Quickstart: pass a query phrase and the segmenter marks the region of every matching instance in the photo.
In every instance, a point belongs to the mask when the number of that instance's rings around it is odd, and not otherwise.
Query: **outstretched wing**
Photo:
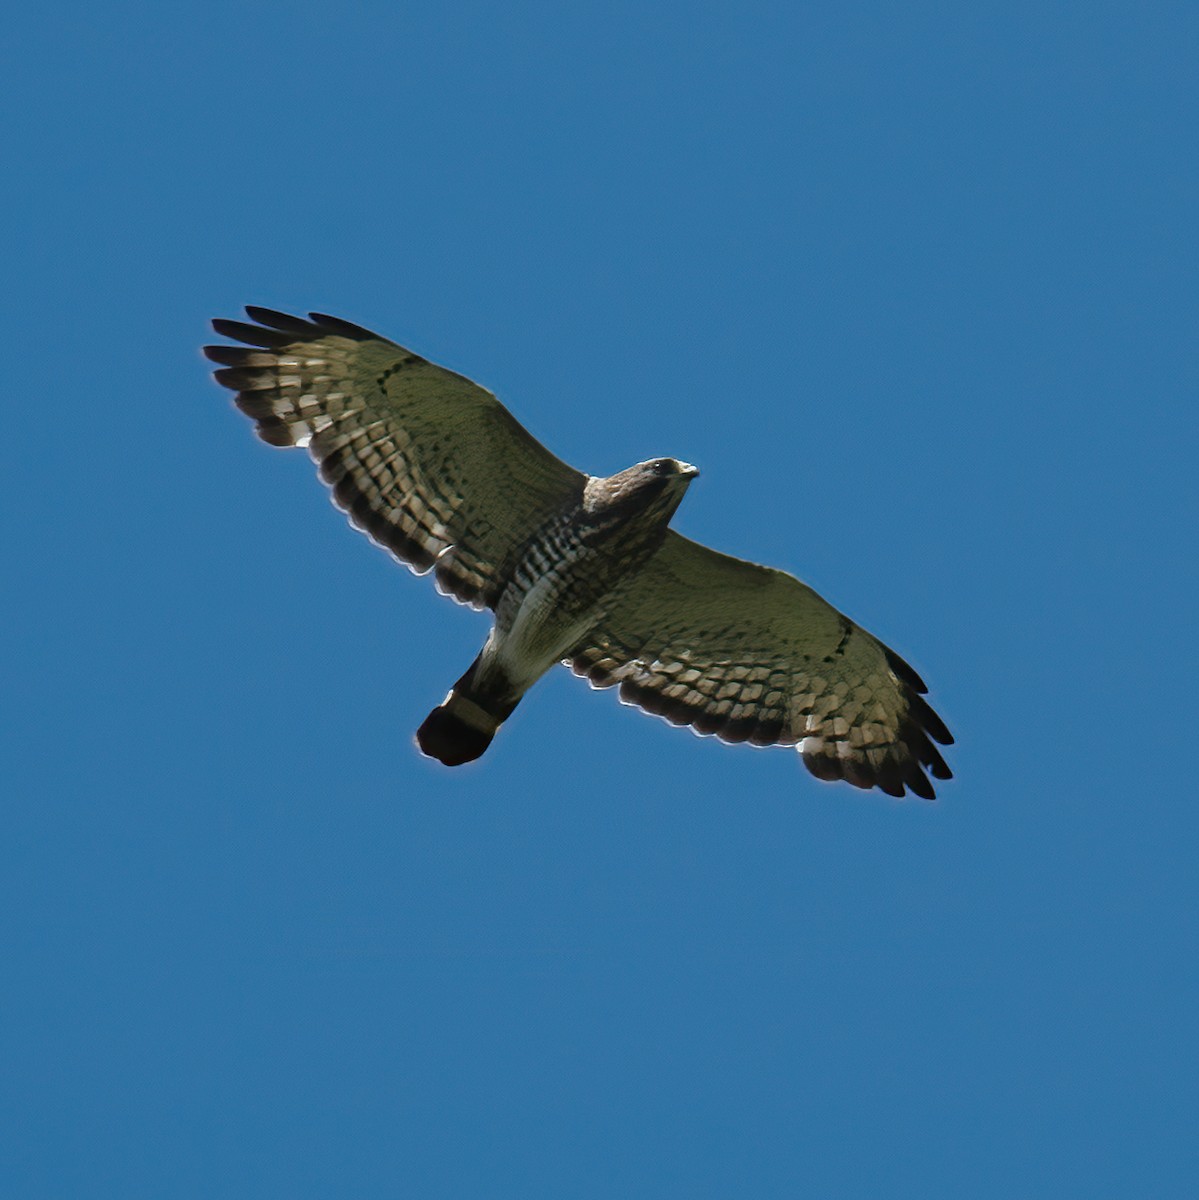
[[[434,568],[439,588],[475,607],[494,607],[514,557],[547,514],[565,508],[581,493],[585,478],[538,443],[487,390],[351,323],[316,313],[306,320],[258,307],[246,307],[254,323],[213,320],[215,331],[246,346],[205,346],[205,354],[220,365],[215,379],[237,393],[236,405],[256,422],[257,435],[274,446],[307,446],[334,501],[354,525],[419,574]]]
[[[905,788],[930,799],[935,795],[925,772],[940,780],[952,775],[933,742],[952,743],[949,730],[921,696],[927,689],[915,671],[898,656],[792,576],[715,552],[670,530],[662,548],[648,564],[604,602],[605,616],[567,661],[574,671],[601,688],[619,684],[621,699],[702,734],[758,745],[798,745],[806,766],[814,775],[902,796]]]

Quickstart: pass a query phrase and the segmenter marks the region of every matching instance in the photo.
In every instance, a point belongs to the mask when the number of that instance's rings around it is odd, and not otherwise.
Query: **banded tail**
[[[492,687],[481,686],[474,679],[480,664],[481,655],[455,685],[442,704],[432,710],[416,733],[416,741],[422,753],[452,767],[475,760],[485,752],[500,727],[519,702],[519,695],[514,699]]]

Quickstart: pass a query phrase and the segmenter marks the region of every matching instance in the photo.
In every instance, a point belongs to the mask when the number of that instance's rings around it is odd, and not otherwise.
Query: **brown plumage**
[[[433,572],[439,589],[470,605],[493,609],[496,621],[477,659],[417,731],[420,749],[450,766],[479,757],[530,686],[556,662],[564,661],[599,688],[618,686],[622,700],[703,734],[754,745],[796,745],[811,773],[900,796],[907,790],[932,799],[930,780],[952,776],[935,744],[953,742],[945,725],[924,700],[925,686],[913,668],[792,576],[712,551],[667,528],[696,471],[673,458],[652,459],[607,478],[588,478],[560,461],[528,434],[489,391],[353,324],[314,313],[309,321],[260,308],[246,309],[254,323],[214,320],[216,331],[246,345],[204,348],[263,440],[278,446],[306,446],[349,521],[418,573]]]

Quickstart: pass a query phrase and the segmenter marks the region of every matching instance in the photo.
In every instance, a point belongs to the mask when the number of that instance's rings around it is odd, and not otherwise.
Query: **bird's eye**
[[[653,465],[653,470],[656,475],[663,476],[670,473],[670,460],[662,459],[656,461]]]

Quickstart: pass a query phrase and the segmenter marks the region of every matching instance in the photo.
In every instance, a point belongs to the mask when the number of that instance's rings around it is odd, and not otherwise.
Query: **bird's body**
[[[417,733],[422,751],[450,766],[478,757],[526,691],[600,623],[605,598],[619,587],[621,580],[637,571],[661,547],[669,522],[696,470],[671,458],[639,464],[612,478],[588,480],[574,506],[546,522],[523,548],[496,606],[495,625],[475,662]]]
[[[214,320],[217,331],[252,347],[206,346],[220,382],[238,392],[238,406],[257,421],[259,436],[273,445],[305,445],[352,522],[420,574],[432,570],[440,589],[465,603],[494,610],[495,623],[479,655],[417,732],[422,751],[451,766],[478,758],[528,689],[560,660],[601,688],[619,684],[622,700],[731,743],[799,745],[806,765],[817,777],[933,797],[925,771],[942,780],[952,775],[933,743],[953,740],[922,696],[925,686],[908,664],[790,575],[708,550],[668,528],[696,470],[670,457],[650,460],[608,477],[588,477],[563,464],[530,436],[489,392],[355,325],[314,313],[309,321],[264,309],[247,309],[257,324]]]

